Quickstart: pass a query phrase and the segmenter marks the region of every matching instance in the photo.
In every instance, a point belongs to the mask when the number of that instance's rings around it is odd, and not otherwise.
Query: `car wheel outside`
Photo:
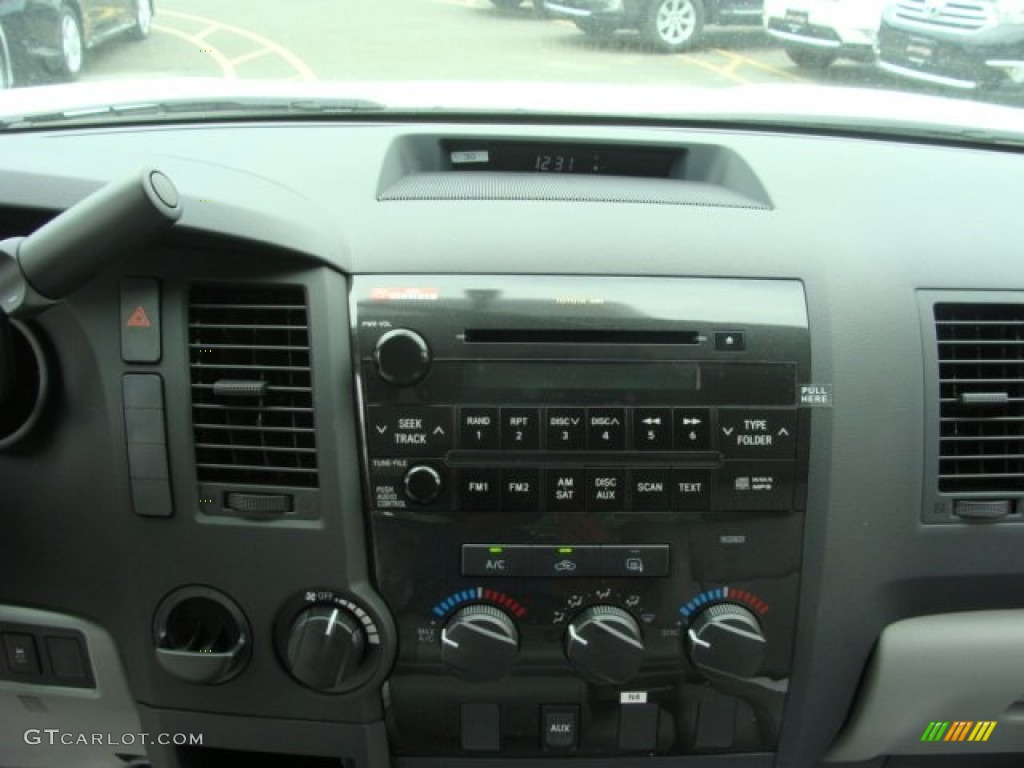
[[[58,33],[57,44],[59,55],[49,66],[53,73],[66,80],[74,80],[80,75],[84,65],[85,47],[80,21],[74,10],[66,3],[62,3],[59,10]]]
[[[135,0],[135,22],[128,36],[133,40],[138,41],[146,40],[150,35],[152,30],[153,11],[152,0]]]
[[[785,52],[794,64],[801,68],[811,70],[823,70],[828,68],[838,58],[836,54],[829,50],[821,50],[791,47],[786,47]]]
[[[705,22],[705,10],[701,0],[652,0],[643,23],[642,32],[644,39],[658,50],[673,53],[691,49],[699,38]]]

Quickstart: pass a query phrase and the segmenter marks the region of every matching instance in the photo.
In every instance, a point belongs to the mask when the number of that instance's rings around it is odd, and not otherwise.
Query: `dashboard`
[[[0,765],[23,766],[630,766],[679,767],[1012,765],[1024,748],[1024,525],[1021,223],[1014,208],[1024,157],[1007,148],[818,131],[575,121],[372,119],[55,129],[0,136],[0,303],[13,318],[0,384]]]

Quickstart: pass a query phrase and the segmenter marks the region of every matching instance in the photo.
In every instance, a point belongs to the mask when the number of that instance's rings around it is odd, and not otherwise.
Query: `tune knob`
[[[428,504],[436,500],[440,494],[443,487],[443,482],[440,473],[432,467],[427,465],[417,465],[410,468],[406,473],[403,480],[403,486],[406,497],[413,502],[420,504]]]
[[[390,384],[401,387],[410,386],[420,381],[427,373],[431,364],[431,351],[425,339],[416,332],[406,329],[395,329],[384,333],[378,340],[372,355],[379,375]]]
[[[605,605],[597,605],[586,609],[569,624],[566,639],[566,656],[573,667],[581,676],[592,683],[613,685],[627,682],[637,674],[644,658],[644,647],[642,631],[635,619],[623,609]]]
[[[498,608],[484,605],[471,605],[460,610],[446,623],[441,634],[441,656],[444,663],[464,676],[478,680],[496,680],[510,672],[518,654],[519,633],[512,619]]]
[[[719,603],[712,606],[696,616],[687,632],[687,643],[691,660],[700,668],[737,677],[752,677],[757,674],[763,661],[766,649],[766,641],[758,619],[744,607],[729,603]]]
[[[291,625],[286,648],[286,663],[291,674],[304,685],[319,691],[330,692],[343,689],[365,657],[366,649],[366,638],[359,620],[345,609],[331,605],[323,604],[309,607],[300,612]]]

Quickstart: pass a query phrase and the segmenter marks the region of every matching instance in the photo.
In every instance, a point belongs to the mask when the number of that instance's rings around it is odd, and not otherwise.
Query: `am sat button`
[[[508,545],[464,544],[462,548],[462,575],[474,577],[501,577],[530,575],[531,548],[526,545]]]
[[[601,575],[607,577],[663,577],[669,575],[669,544],[659,545],[607,545],[602,547]]]
[[[568,578],[575,577],[591,577],[599,575],[601,562],[601,548],[597,546],[583,546],[567,545],[565,546],[534,546],[532,553],[532,575],[540,577]]]

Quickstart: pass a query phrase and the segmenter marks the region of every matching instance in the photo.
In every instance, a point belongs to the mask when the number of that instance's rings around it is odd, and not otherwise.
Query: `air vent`
[[[243,486],[315,488],[318,484],[308,316],[304,289],[299,286],[242,286],[213,284],[192,286],[189,309],[189,342],[193,425],[199,482]]]
[[[934,306],[940,382],[940,439],[939,490],[944,493],[957,494],[997,493],[1010,495],[1024,491],[1024,327],[1024,304],[967,304],[939,303]]]

